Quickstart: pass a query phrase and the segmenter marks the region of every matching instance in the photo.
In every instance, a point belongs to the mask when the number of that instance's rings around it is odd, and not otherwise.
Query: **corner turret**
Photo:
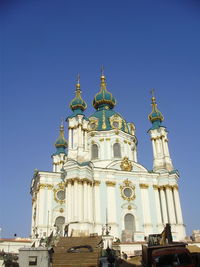
[[[74,99],[71,101],[70,106],[70,107],[73,112],[72,116],[70,117],[78,115],[83,115],[83,111],[87,108],[87,106],[86,102],[82,99],[80,85],[80,77],[78,74],[76,88],[75,94],[76,94]]]
[[[148,131],[150,135],[152,143],[153,151],[153,171],[158,172],[169,172],[173,170],[172,159],[171,161],[168,145],[168,140],[167,136],[168,132],[167,133],[166,127],[162,126],[162,122],[164,118],[161,112],[158,110],[154,93],[154,89],[153,88],[151,92],[152,94],[152,104],[151,102],[152,107],[152,111],[149,115],[148,117],[152,124],[152,126]]]
[[[60,133],[58,138],[55,143],[56,151],[52,156],[53,160],[53,171],[55,172],[59,172],[61,170],[65,160],[66,156],[67,141],[66,140],[64,136],[64,126],[62,121],[60,128]]]
[[[71,101],[70,106],[73,112],[72,116],[67,117],[66,121],[68,121],[68,157],[79,162],[80,163],[87,161],[89,157],[88,154],[89,154],[88,149],[87,141],[88,125],[89,119],[85,116],[84,111],[87,107],[87,106],[86,102],[82,99],[80,87],[80,77],[78,74],[76,88],[75,94],[76,92],[75,98]]]

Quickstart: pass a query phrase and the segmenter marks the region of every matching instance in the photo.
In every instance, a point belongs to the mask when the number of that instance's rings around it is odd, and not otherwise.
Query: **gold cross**
[[[101,76],[104,76],[104,66],[102,64],[101,69]]]
[[[150,92],[153,98],[154,96],[155,98],[155,89],[153,87],[152,90]]]
[[[77,77],[77,84],[81,83],[80,82],[80,74],[78,72]]]

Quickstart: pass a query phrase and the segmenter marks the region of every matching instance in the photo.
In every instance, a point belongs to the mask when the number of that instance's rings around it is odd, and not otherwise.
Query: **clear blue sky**
[[[100,66],[104,64],[108,87],[118,101],[116,108],[129,122],[134,122],[136,126],[138,142],[138,161],[149,169],[152,169],[152,146],[147,130],[151,127],[147,117],[151,110],[149,90],[154,86],[159,109],[163,112],[165,119],[164,124],[169,132],[169,147],[174,166],[182,174],[179,183],[183,213],[188,235],[195,229],[200,229],[200,170],[200,140],[199,136],[200,128],[199,118],[200,112],[200,2],[196,0],[123,0],[81,0],[0,0],[0,43],[1,55],[0,59],[1,119],[1,135],[0,162],[1,166],[0,201],[1,205],[0,222],[3,237],[12,237],[16,232],[18,236],[29,236],[31,224],[31,207],[30,184],[34,169],[52,171],[51,154],[55,151],[54,142],[57,137],[61,118],[70,115],[69,104],[74,95],[76,74],[80,73],[83,96],[88,104],[87,115],[93,112],[92,102],[94,94],[99,90]]]

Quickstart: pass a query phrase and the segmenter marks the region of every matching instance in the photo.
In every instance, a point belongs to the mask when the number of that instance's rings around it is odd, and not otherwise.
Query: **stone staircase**
[[[101,248],[97,247],[97,246],[100,242],[102,238],[101,236],[95,236],[93,237],[61,237],[56,247],[54,247],[53,262],[53,263],[52,267],[97,267],[98,265],[98,260],[100,256]],[[90,252],[86,249],[80,249],[85,252],[80,252],[68,253],[67,250],[72,247],[77,246],[88,245],[92,247],[93,251],[91,252]]]

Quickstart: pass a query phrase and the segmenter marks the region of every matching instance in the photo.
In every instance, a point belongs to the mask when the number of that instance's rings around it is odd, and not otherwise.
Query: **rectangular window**
[[[29,256],[29,266],[37,266],[37,256]]]

